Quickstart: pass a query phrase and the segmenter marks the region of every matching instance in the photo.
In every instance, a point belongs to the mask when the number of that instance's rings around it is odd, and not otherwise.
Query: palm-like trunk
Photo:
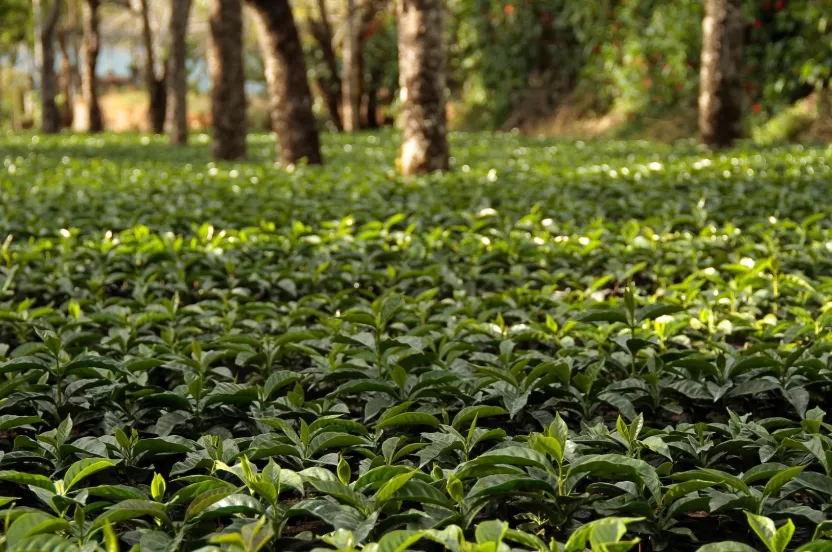
[[[171,39],[170,56],[168,61],[167,82],[167,100],[168,132],[172,144],[187,145],[188,137],[187,104],[187,75],[186,64],[187,56],[186,43],[188,22],[191,6],[191,0],[172,0],[172,7],[169,32]]]
[[[702,142],[707,145],[722,147],[730,145],[734,140],[742,136],[742,103],[743,99],[742,82],[743,21],[742,10],[742,0],[705,0],[705,16],[703,20],[703,40],[701,60],[699,105],[699,129]]]
[[[88,119],[87,124],[87,130],[92,133],[103,131],[103,124],[97,88],[98,83],[96,73],[100,47],[99,12],[100,0],[86,0],[84,7],[84,66],[82,74],[82,91]]]
[[[446,132],[445,73],[445,55],[442,38],[443,0],[401,0],[398,10],[398,47],[400,82],[403,110],[403,131],[400,164],[404,175],[425,173],[449,169],[449,148]]]
[[[60,115],[56,104],[57,84],[55,65],[54,35],[60,13],[61,0],[53,0],[48,13],[43,13],[43,4],[41,0],[33,0],[33,7],[36,33],[35,42],[35,59],[40,72],[40,77],[42,120],[42,133],[57,133],[60,129]]]
[[[310,164],[322,163],[317,125],[312,109],[312,98],[307,79],[306,64],[297,29],[288,0],[248,0],[256,15],[260,44],[266,67],[266,78],[272,100],[272,114],[273,128],[277,135],[280,161],[285,164],[294,164],[304,159]]]
[[[208,52],[208,60],[212,83],[212,98],[213,152],[215,159],[230,160],[246,157],[246,136],[247,132],[245,82],[242,38],[243,28],[242,0],[211,0],[210,13],[211,42]]]

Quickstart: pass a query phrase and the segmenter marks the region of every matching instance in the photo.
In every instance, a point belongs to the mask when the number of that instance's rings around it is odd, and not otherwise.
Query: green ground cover
[[[394,135],[326,136],[324,168],[275,169],[271,137],[254,136],[250,163],[212,164],[207,139],[183,150],[140,137],[0,137],[0,498],[1,550],[360,550],[380,552],[407,550],[630,550],[831,550],[832,429],[829,420],[832,283],[832,150],[819,147],[741,148],[713,155],[693,145],[664,146],[643,142],[571,142],[473,134],[453,135],[454,172],[406,182],[395,175]]]

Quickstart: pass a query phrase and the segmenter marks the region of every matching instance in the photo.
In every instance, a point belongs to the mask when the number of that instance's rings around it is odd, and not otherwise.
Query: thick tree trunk
[[[310,33],[320,46],[329,76],[318,75],[316,79],[317,85],[325,99],[330,116],[335,126],[339,131],[343,129],[341,110],[342,83],[339,74],[338,63],[333,44],[333,34],[329,19],[325,0],[318,0],[319,20],[309,20]]]
[[[97,89],[98,83],[96,72],[100,48],[99,12],[100,0],[86,0],[84,7],[84,40],[83,44],[84,52],[84,66],[82,74],[82,92],[88,119],[87,124],[88,132],[95,133],[104,130]]]
[[[701,59],[699,106],[699,128],[701,140],[704,144],[719,147],[727,146],[742,135],[743,95],[741,78],[742,70],[743,32],[742,0],[705,0],[705,16],[703,20],[703,41]]]
[[[241,0],[211,0],[210,11],[211,42],[208,52],[208,60],[212,83],[212,122],[214,131],[213,150],[214,157],[221,160],[231,160],[246,157],[246,136],[247,132],[245,82],[242,38],[243,28],[243,16]]]
[[[362,66],[360,52],[360,22],[361,18],[355,4],[355,0],[347,0],[347,14],[346,31],[344,37],[342,59],[343,68],[342,89],[342,118],[344,132],[354,132],[360,129],[360,123]]]
[[[187,71],[186,66],[187,56],[186,43],[188,22],[191,6],[191,0],[172,0],[172,7],[169,31],[171,39],[170,54],[168,61],[167,82],[167,97],[168,101],[167,112],[168,120],[167,125],[171,143],[182,145],[187,144],[188,138],[187,103]]]
[[[42,133],[57,133],[60,129],[60,115],[56,104],[57,84],[55,65],[54,33],[60,13],[61,0],[53,0],[47,14],[43,14],[43,5],[41,0],[33,0],[33,7],[36,33],[35,42],[35,55],[36,63],[40,72],[40,83],[42,118]]]
[[[148,0],[141,0],[141,5],[142,33],[145,50],[145,75],[149,98],[148,125],[152,133],[163,134],[166,115],[167,94],[165,69],[162,76],[158,77],[156,71],[156,64],[152,33],[149,17]]]
[[[317,124],[312,109],[312,99],[306,72],[306,65],[299,36],[288,0],[247,0],[255,10],[261,48],[266,66],[266,78],[272,99],[272,115],[273,127],[277,135],[280,161],[285,164],[294,164],[305,158],[308,164],[322,164]]]
[[[401,0],[398,9],[398,47],[400,82],[403,111],[403,131],[400,164],[403,175],[420,174],[449,169],[449,147],[446,133],[445,72],[445,55],[442,38],[443,0]]]

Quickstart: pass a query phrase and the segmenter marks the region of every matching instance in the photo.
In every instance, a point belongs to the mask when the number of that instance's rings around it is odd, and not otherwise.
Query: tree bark
[[[360,16],[355,4],[355,0],[347,0],[347,12],[346,31],[344,37],[342,59],[343,72],[342,85],[342,116],[343,128],[345,132],[356,132],[360,127],[362,65],[360,53]]]
[[[442,38],[443,0],[401,0],[398,9],[398,48],[403,130],[400,163],[401,172],[405,175],[422,174],[449,168],[449,148],[446,132],[447,122],[445,98],[445,55]]]
[[[247,133],[245,81],[243,53],[243,16],[241,0],[211,0],[210,15],[211,40],[208,52],[208,61],[212,82],[213,156],[220,160],[231,160],[246,157],[246,137]]]
[[[316,79],[317,85],[325,99],[330,116],[337,130],[343,130],[341,110],[341,103],[342,85],[339,73],[337,58],[333,44],[334,37],[329,19],[325,0],[318,0],[319,20],[309,20],[309,27],[310,33],[317,42],[322,51],[329,76],[318,75]]]
[[[149,98],[148,123],[151,132],[158,134],[163,133],[166,114],[166,68],[161,76],[157,76],[155,54],[153,44],[153,40],[149,17],[148,0],[140,0],[141,9],[142,33],[146,53],[145,60],[145,72]]]
[[[82,92],[88,116],[87,131],[94,134],[103,130],[103,124],[98,95],[97,63],[100,49],[99,11],[100,0],[86,0],[84,7],[84,39],[83,43],[84,55],[84,67],[82,75]]]
[[[366,95],[367,96],[365,117],[366,121],[366,128],[371,129],[377,129],[379,126],[377,115],[378,107],[378,93],[379,83],[381,79],[381,72],[378,68],[373,68],[370,73],[370,80]]]
[[[701,141],[708,146],[724,147],[729,145],[743,134],[742,106],[743,94],[741,77],[742,73],[743,32],[742,0],[706,0],[703,24],[703,41],[701,59],[699,105],[699,128]]]
[[[61,51],[60,88],[63,101],[61,112],[61,126],[64,128],[72,128],[73,124],[73,108],[74,104],[73,83],[73,75],[72,58],[70,53],[68,36],[71,31],[67,26],[60,26],[57,31],[58,43]]]
[[[272,99],[272,119],[278,142],[279,158],[283,164],[294,164],[305,158],[308,164],[322,164],[318,130],[312,107],[312,98],[307,79],[306,65],[297,29],[288,0],[248,0],[256,15],[260,44],[266,67],[266,78]]]
[[[43,10],[43,4],[41,0],[33,0],[33,7],[36,33],[35,42],[35,59],[40,72],[40,81],[42,120],[42,133],[57,133],[60,129],[60,115],[56,104],[57,84],[55,65],[54,33],[60,13],[61,0],[53,0],[48,13],[44,15]]]
[[[172,7],[169,31],[171,39],[170,55],[168,60],[167,81],[167,98],[168,102],[167,111],[167,125],[171,144],[185,145],[188,141],[187,98],[187,46],[186,42],[188,22],[191,6],[191,0],[172,0]]]

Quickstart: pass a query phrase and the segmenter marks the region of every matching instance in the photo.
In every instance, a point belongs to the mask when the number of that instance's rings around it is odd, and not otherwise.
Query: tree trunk
[[[208,52],[208,60],[212,83],[213,156],[217,159],[226,161],[246,157],[246,138],[247,132],[245,82],[242,38],[243,34],[243,16],[241,0],[211,0],[210,17],[211,40]]]
[[[82,92],[88,119],[87,124],[87,132],[94,133],[104,130],[98,95],[97,64],[100,48],[99,12],[100,0],[86,0],[84,7],[84,39],[83,43],[84,55],[84,67],[82,75]]]
[[[33,0],[33,7],[36,33],[35,42],[35,60],[40,72],[40,83],[42,118],[42,133],[57,133],[60,129],[60,116],[55,99],[57,92],[57,81],[55,69],[55,63],[54,34],[60,13],[61,0],[53,0],[48,14],[43,14],[43,5],[41,0]]]
[[[266,66],[266,78],[272,100],[272,115],[273,127],[277,135],[280,161],[285,164],[294,164],[305,158],[308,164],[322,164],[318,131],[312,108],[312,98],[307,79],[306,65],[299,36],[288,0],[247,0],[255,11],[260,43]]]
[[[354,132],[360,129],[360,122],[362,66],[360,56],[360,16],[355,5],[355,0],[347,0],[347,14],[346,31],[344,37],[342,60],[343,67],[342,90],[342,119],[344,132]]]
[[[317,85],[325,99],[330,116],[337,130],[343,130],[341,110],[342,86],[341,79],[339,75],[338,63],[333,44],[333,34],[329,19],[325,0],[317,0],[320,20],[309,20],[310,33],[320,46],[329,76],[318,75],[316,79]]]
[[[61,112],[61,126],[64,128],[72,128],[73,124],[73,108],[74,104],[73,83],[73,75],[72,58],[70,54],[68,36],[71,30],[63,26],[58,29],[57,33],[58,43],[61,51],[60,88],[63,101]]]
[[[370,79],[369,86],[367,90],[366,112],[365,116],[366,122],[366,128],[371,129],[377,129],[379,126],[377,115],[378,109],[378,91],[379,85],[382,75],[380,70],[376,68],[373,68],[370,73]]]
[[[166,68],[161,77],[157,77],[156,64],[152,33],[149,17],[148,0],[141,0],[142,36],[145,48],[145,74],[149,97],[148,124],[150,131],[157,134],[163,133],[166,114],[166,74]]]
[[[401,0],[398,10],[398,49],[403,128],[400,164],[404,175],[420,174],[449,169],[449,148],[446,132],[445,81],[445,55],[442,38],[443,0]]]
[[[172,7],[169,32],[171,39],[170,56],[168,60],[167,83],[168,88],[167,93],[168,130],[172,144],[185,145],[188,140],[187,100],[187,46],[186,42],[188,21],[191,5],[191,0],[172,0]]]
[[[699,105],[699,129],[702,142],[707,145],[719,147],[727,146],[742,135],[743,94],[741,78],[742,68],[743,33],[742,0],[705,0],[705,16],[703,20],[703,41],[701,59]]]

